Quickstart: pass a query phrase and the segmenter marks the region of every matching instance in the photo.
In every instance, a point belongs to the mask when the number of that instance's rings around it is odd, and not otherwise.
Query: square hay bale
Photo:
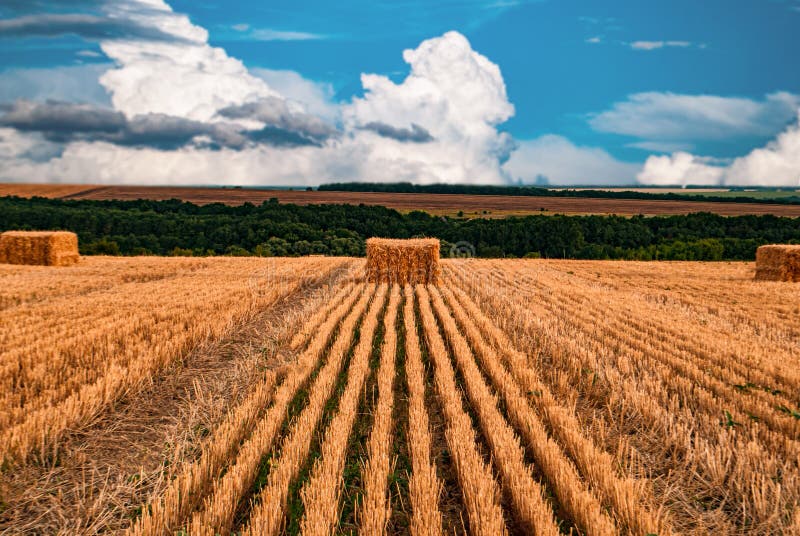
[[[755,279],[763,281],[777,281],[800,282],[800,245],[767,245],[758,247],[756,257],[756,270]]]
[[[407,240],[393,239],[369,238],[366,243],[366,273],[368,282],[382,282],[404,284],[438,284],[440,271],[439,261],[440,245],[439,239],[411,239]]]
[[[67,266],[77,263],[80,257],[78,250],[78,241],[76,233],[61,231],[8,231],[0,234],[0,263],[27,265],[62,266]]]

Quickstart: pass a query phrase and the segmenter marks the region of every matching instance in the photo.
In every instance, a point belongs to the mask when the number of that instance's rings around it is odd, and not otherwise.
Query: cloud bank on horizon
[[[0,86],[0,181],[159,184],[313,185],[333,181],[501,184],[605,184],[800,185],[800,95],[774,91],[762,100],[652,92],[636,93],[587,119],[593,130],[634,137],[630,146],[659,153],[641,163],[621,161],[602,148],[577,144],[562,135],[548,134],[530,139],[516,139],[502,128],[515,114],[500,67],[475,50],[463,34],[450,30],[401,53],[409,72],[398,82],[383,74],[361,74],[362,95],[335,103],[329,86],[306,79],[292,71],[251,68],[209,42],[209,32],[161,0],[76,0],[71,3],[97,12],[26,14],[0,21],[0,37],[26,35],[47,36],[69,34],[96,41],[109,63],[54,69],[48,78],[33,69],[0,73],[10,83]],[[766,146],[729,161],[690,154],[695,140],[740,135],[769,136],[784,131]],[[98,82],[89,90],[72,82],[48,88],[60,75],[69,80],[85,75]]]
[[[717,164],[713,158],[698,156],[685,152],[677,152],[670,155],[650,156],[638,176],[642,183],[657,185],[666,184],[697,185],[723,185],[740,186],[755,185],[800,186],[800,115],[798,115],[798,122],[787,129],[765,147],[756,149],[744,156],[734,159],[730,164]]]

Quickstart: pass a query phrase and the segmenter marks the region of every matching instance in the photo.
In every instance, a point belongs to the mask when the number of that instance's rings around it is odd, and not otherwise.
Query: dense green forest
[[[672,200],[702,202],[765,203],[772,204],[800,204],[800,195],[789,195],[789,192],[795,192],[797,187],[786,189],[787,195],[768,197],[697,194],[689,194],[690,188],[686,194],[673,192],[655,193],[627,190],[598,190],[554,189],[532,186],[505,186],[483,185],[443,184],[422,185],[409,183],[362,183],[333,183],[320,185],[317,190],[324,191],[370,192],[397,193],[458,194],[554,197],[600,198],[658,200]]]
[[[593,259],[752,260],[759,245],[767,243],[800,243],[800,219],[769,216],[724,217],[706,213],[664,217],[575,216],[539,215],[501,219],[459,219],[434,216],[417,211],[406,214],[378,206],[326,205],[301,206],[278,203],[275,198],[258,206],[250,204],[234,207],[217,204],[201,206],[179,201],[75,201],[0,197],[0,231],[12,229],[47,230],[70,230],[78,233],[82,254],[231,255],[275,256],[316,254],[335,255],[364,255],[364,239],[373,236],[404,238],[430,236],[442,239],[442,256],[449,257],[452,244],[462,243],[461,251],[472,251],[482,257],[532,257]]]

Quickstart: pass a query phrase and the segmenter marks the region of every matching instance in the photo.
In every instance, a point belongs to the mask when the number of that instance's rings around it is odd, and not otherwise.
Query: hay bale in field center
[[[405,284],[438,284],[440,272],[439,259],[440,243],[438,239],[411,239],[407,240],[393,239],[369,238],[366,243],[366,264],[367,280],[371,282],[381,282]]]
[[[61,231],[8,231],[0,234],[0,263],[23,265],[67,266],[77,263],[80,257],[78,250],[78,241],[76,233]]]
[[[767,245],[758,247],[756,255],[756,270],[755,279],[763,281],[777,281],[800,282],[800,245]]]

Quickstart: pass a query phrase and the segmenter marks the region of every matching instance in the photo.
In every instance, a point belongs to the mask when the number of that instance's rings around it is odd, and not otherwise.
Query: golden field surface
[[[411,534],[800,534],[800,284],[753,282],[753,263],[638,262],[456,259],[443,261],[443,278],[438,286],[402,287],[365,283],[363,259],[313,257],[285,259],[230,258],[84,257],[77,266],[62,268],[0,265],[0,534]]]

